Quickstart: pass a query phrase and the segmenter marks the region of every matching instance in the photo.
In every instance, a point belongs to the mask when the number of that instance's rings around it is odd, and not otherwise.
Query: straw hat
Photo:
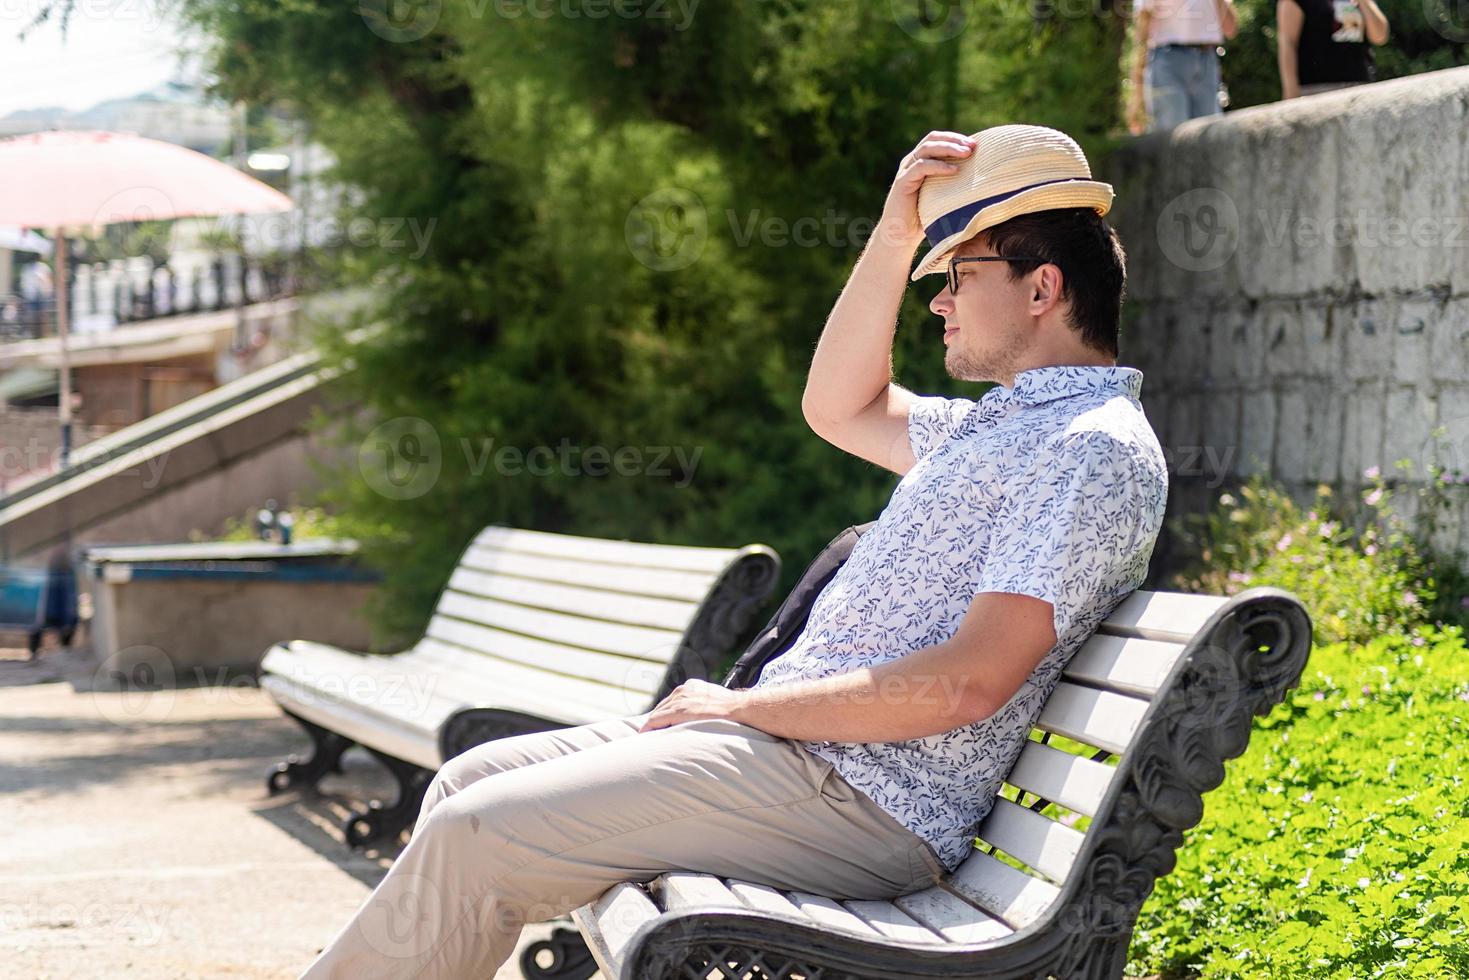
[[[988,128],[972,135],[977,142],[968,157],[957,160],[958,169],[951,174],[925,177],[918,194],[918,212],[931,248],[911,275],[912,282],[925,275],[945,271],[953,249],[980,232],[1021,214],[1066,207],[1092,207],[1100,216],[1109,212],[1114,192],[1110,184],[1092,180],[1090,167],[1080,147],[1072,138],[1057,130],[1042,126],[1011,124]]]

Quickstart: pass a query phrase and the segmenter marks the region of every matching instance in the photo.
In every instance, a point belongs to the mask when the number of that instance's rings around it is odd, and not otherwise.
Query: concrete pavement
[[[293,751],[305,751],[306,740],[261,691],[243,681],[146,694],[92,690],[93,663],[83,650],[51,650],[37,664],[24,663],[24,651],[0,650],[0,974],[18,980],[293,978],[348,919],[385,872],[395,851],[351,853],[341,842],[338,824],[354,801],[391,794],[391,780],[359,749],[344,757],[344,773],[323,779],[320,795],[266,796],[267,769]],[[527,927],[523,944],[548,935],[550,923]],[[516,956],[495,980],[521,978]]]

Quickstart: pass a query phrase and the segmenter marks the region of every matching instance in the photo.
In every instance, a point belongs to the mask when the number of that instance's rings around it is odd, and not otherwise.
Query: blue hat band
[[[977,213],[987,207],[1005,201],[1031,189],[1055,183],[1090,180],[1083,177],[1069,177],[1048,180],[1022,187],[971,203],[943,215],[925,228],[925,235],[931,246],[936,246],[946,238],[963,230]]]

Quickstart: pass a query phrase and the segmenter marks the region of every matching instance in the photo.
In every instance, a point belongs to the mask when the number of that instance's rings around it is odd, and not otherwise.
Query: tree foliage
[[[898,159],[926,132],[1027,120],[1068,130],[1097,161],[1108,145],[1117,97],[1116,55],[1125,24],[1109,9],[1071,11],[1021,4],[740,0],[717,4],[579,0],[369,0],[357,6],[321,0],[180,0],[179,8],[207,37],[220,95],[298,113],[337,160],[334,178],[358,188],[353,215],[387,227],[410,218],[433,230],[423,254],[385,244],[344,255],[342,274],[380,287],[379,332],[355,345],[339,327],[319,337],[334,362],[352,365],[338,417],[359,464],[334,473],[326,500],[389,573],[379,626],[412,636],[470,536],[489,522],[613,537],[719,546],[766,541],[787,557],[784,590],[809,555],[844,525],[876,515],[895,477],[826,445],[807,430],[799,406],[811,349],[879,210]],[[918,391],[976,394],[943,375],[941,340],[926,303],[937,281],[909,291],[893,356],[897,379]],[[406,463],[414,452],[437,472],[417,493],[396,492],[381,472]],[[595,446],[614,460],[593,476]]]

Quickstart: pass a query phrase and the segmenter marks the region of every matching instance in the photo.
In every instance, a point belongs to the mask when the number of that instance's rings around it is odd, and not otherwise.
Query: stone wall
[[[1145,371],[1143,403],[1170,456],[1175,478],[1169,512],[1200,511],[1226,487],[1253,473],[1269,473],[1305,500],[1323,482],[1350,506],[1371,467],[1396,476],[1395,461],[1410,461],[1406,483],[1421,485],[1429,463],[1469,473],[1469,67],[1389,81],[1235,112],[1126,142],[1099,170],[1118,192],[1111,218],[1128,253],[1129,293],[1122,338],[1122,361]],[[1455,489],[1434,538],[1440,548],[1469,548],[1469,486]],[[1412,493],[1397,494],[1411,512]]]

